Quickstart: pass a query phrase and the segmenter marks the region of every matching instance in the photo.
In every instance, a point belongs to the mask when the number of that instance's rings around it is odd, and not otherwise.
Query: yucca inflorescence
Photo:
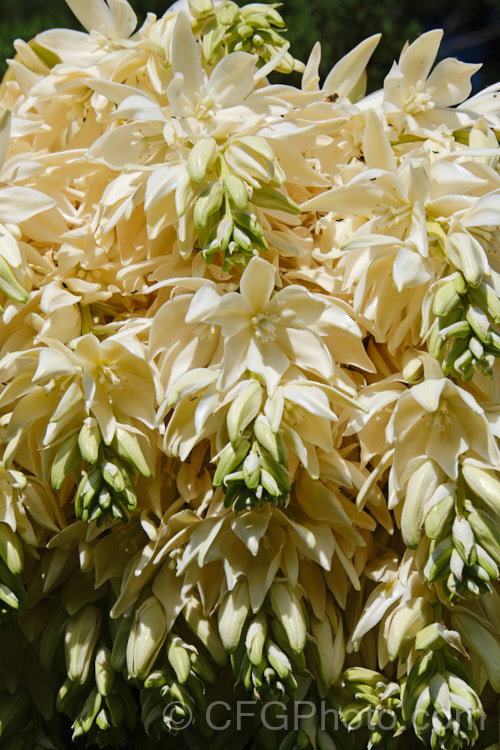
[[[334,66],[322,85],[319,79],[320,46],[316,43],[305,65],[291,57],[277,5],[184,0],[158,18],[151,13],[140,30],[127,0],[66,0],[88,33],[57,29],[18,43],[0,91],[1,486],[0,549],[0,749],[64,749],[69,741],[92,748],[331,749],[498,747],[497,707],[500,690],[500,415],[497,385],[500,344],[500,149],[500,85],[469,98],[475,66],[447,58],[433,67],[443,32],[432,30],[405,47],[379,92],[365,97],[365,68],[380,36],[370,37]],[[300,87],[270,82],[273,72],[302,74]]]

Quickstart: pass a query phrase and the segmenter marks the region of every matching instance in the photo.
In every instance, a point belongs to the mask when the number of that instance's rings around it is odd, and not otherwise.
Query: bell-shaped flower
[[[397,484],[403,470],[413,457],[425,455],[434,460],[452,480],[456,480],[458,475],[459,459],[462,454],[480,458],[492,464],[497,464],[500,460],[500,453],[483,409],[478,403],[472,394],[445,378],[434,378],[415,385],[400,396],[387,430],[388,440],[394,444],[394,470]]]
[[[382,234],[404,241],[407,246],[406,253],[417,251],[423,257],[428,256],[428,244],[425,207],[430,191],[430,183],[425,164],[421,158],[404,157],[397,165],[388,137],[380,120],[374,111],[367,111],[363,139],[363,151],[366,168],[358,171],[350,181],[343,185],[324,192],[302,204],[302,210],[332,211],[339,215],[354,215],[362,226],[354,235]],[[409,263],[417,275],[425,272],[416,258]],[[400,258],[400,265],[407,265],[409,258]],[[366,223],[362,224],[361,217],[366,217]]]
[[[9,443],[8,454],[11,458],[31,431],[32,453],[40,453],[43,447],[52,444],[73,427],[81,426],[86,416],[91,415],[96,419],[105,443],[109,445],[114,437],[118,421],[129,425],[137,420],[144,426],[152,428],[154,420],[155,387],[150,368],[145,361],[142,347],[137,340],[110,337],[101,342],[94,335],[88,334],[75,340],[67,347],[56,341],[47,340],[46,345],[5,357],[0,364],[0,369],[9,385],[2,393],[0,404],[12,409],[7,421],[6,438]]]

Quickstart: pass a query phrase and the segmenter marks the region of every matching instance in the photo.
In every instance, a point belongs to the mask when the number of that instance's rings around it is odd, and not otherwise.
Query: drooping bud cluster
[[[304,65],[293,59],[287,51],[288,44],[286,40],[277,30],[284,30],[285,22],[277,10],[278,4],[270,5],[263,3],[247,4],[240,8],[235,2],[225,2],[220,9],[212,0],[189,0],[189,8],[194,20],[193,30],[202,37],[204,58],[213,66],[222,55],[227,55],[236,50],[258,55],[261,66],[272,59],[283,50],[284,54],[277,68],[278,72],[289,73],[295,70],[303,71]]]

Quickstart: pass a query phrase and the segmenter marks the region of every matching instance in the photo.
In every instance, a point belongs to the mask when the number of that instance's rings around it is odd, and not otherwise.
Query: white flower
[[[55,206],[55,201],[50,197],[37,190],[25,187],[13,185],[9,179],[9,164],[6,160],[8,155],[11,125],[11,113],[5,109],[0,118],[0,170],[2,179],[0,179],[0,290],[17,302],[26,302],[29,296],[12,269],[19,269],[23,274],[26,266],[25,249],[19,241],[22,236],[18,227],[35,216]],[[36,163],[30,166],[37,171],[41,168]]]
[[[464,100],[470,93],[472,87],[470,82],[471,76],[482,66],[464,63],[452,58],[443,60],[430,72],[438,51],[443,34],[442,30],[434,30],[423,34],[403,51],[398,62],[394,64],[384,83],[384,109],[388,122],[396,126],[419,134],[428,135],[443,125],[450,130],[458,129],[462,124],[471,124],[465,112],[459,112],[450,108]]]
[[[212,287],[202,288],[193,299],[185,320],[218,325],[225,340],[223,364],[218,386],[224,389],[235,383],[247,370],[259,374],[264,380],[271,394],[292,362],[299,367],[316,373],[327,379],[332,372],[333,362],[329,352],[319,336],[312,329],[326,308],[326,303],[300,286],[289,286],[273,294],[275,285],[275,273],[271,264],[261,258],[253,258],[243,273],[240,284],[240,292],[228,292],[220,299],[214,296]],[[207,294],[211,299],[211,309],[206,313]]]
[[[301,205],[303,210],[324,210],[333,211],[338,215],[352,215],[361,218],[366,216],[367,222],[356,234],[383,234],[403,241],[410,250],[417,250],[424,258],[428,253],[428,243],[425,223],[426,219],[425,207],[430,193],[430,182],[422,158],[411,158],[411,154],[397,164],[389,140],[379,119],[372,110],[366,114],[366,122],[363,137],[363,153],[367,169],[360,169],[347,184],[322,193]]]
[[[88,334],[75,339],[68,348],[57,341],[46,340],[46,345],[23,352],[4,357],[0,365],[4,382],[10,381],[10,387],[3,391],[0,403],[13,409],[7,424],[6,439],[10,441],[12,450],[17,450],[23,438],[31,431],[32,445],[38,444],[38,452],[69,432],[90,414],[96,418],[106,445],[112,441],[118,420],[128,423],[138,420],[143,426],[153,427],[154,417],[155,387],[149,366],[144,360],[143,349],[137,340],[110,337],[101,343],[94,335]],[[35,451],[35,461],[40,460]]]
[[[428,379],[414,386],[401,395],[387,430],[389,441],[394,443],[395,450],[394,463],[394,470],[397,480],[412,457],[425,455],[434,460],[450,478],[456,480],[458,475],[459,457],[463,454],[471,455],[471,451],[484,460],[496,465],[500,460],[500,452],[492,435],[483,409],[477,402],[473,395],[446,378]]]

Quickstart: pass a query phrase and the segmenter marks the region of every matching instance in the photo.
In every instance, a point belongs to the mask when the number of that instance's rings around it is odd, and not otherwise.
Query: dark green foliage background
[[[484,67],[475,80],[475,88],[481,88],[500,79],[500,0],[284,0],[281,10],[289,28],[288,34],[295,56],[305,61],[315,40],[320,39],[323,52],[323,75],[343,55],[365,37],[379,31],[383,33],[383,39],[369,68],[369,91],[379,88],[394,59],[398,57],[405,39],[412,40],[425,29],[444,27],[447,42],[443,45],[442,56],[455,56],[467,62],[484,62]],[[11,43],[17,38],[28,40],[44,29],[59,26],[81,28],[63,0],[0,0],[0,73],[6,69],[3,60],[15,54]],[[148,10],[160,16],[168,6],[168,0],[130,0],[142,23]],[[250,0],[239,0],[241,6]]]

